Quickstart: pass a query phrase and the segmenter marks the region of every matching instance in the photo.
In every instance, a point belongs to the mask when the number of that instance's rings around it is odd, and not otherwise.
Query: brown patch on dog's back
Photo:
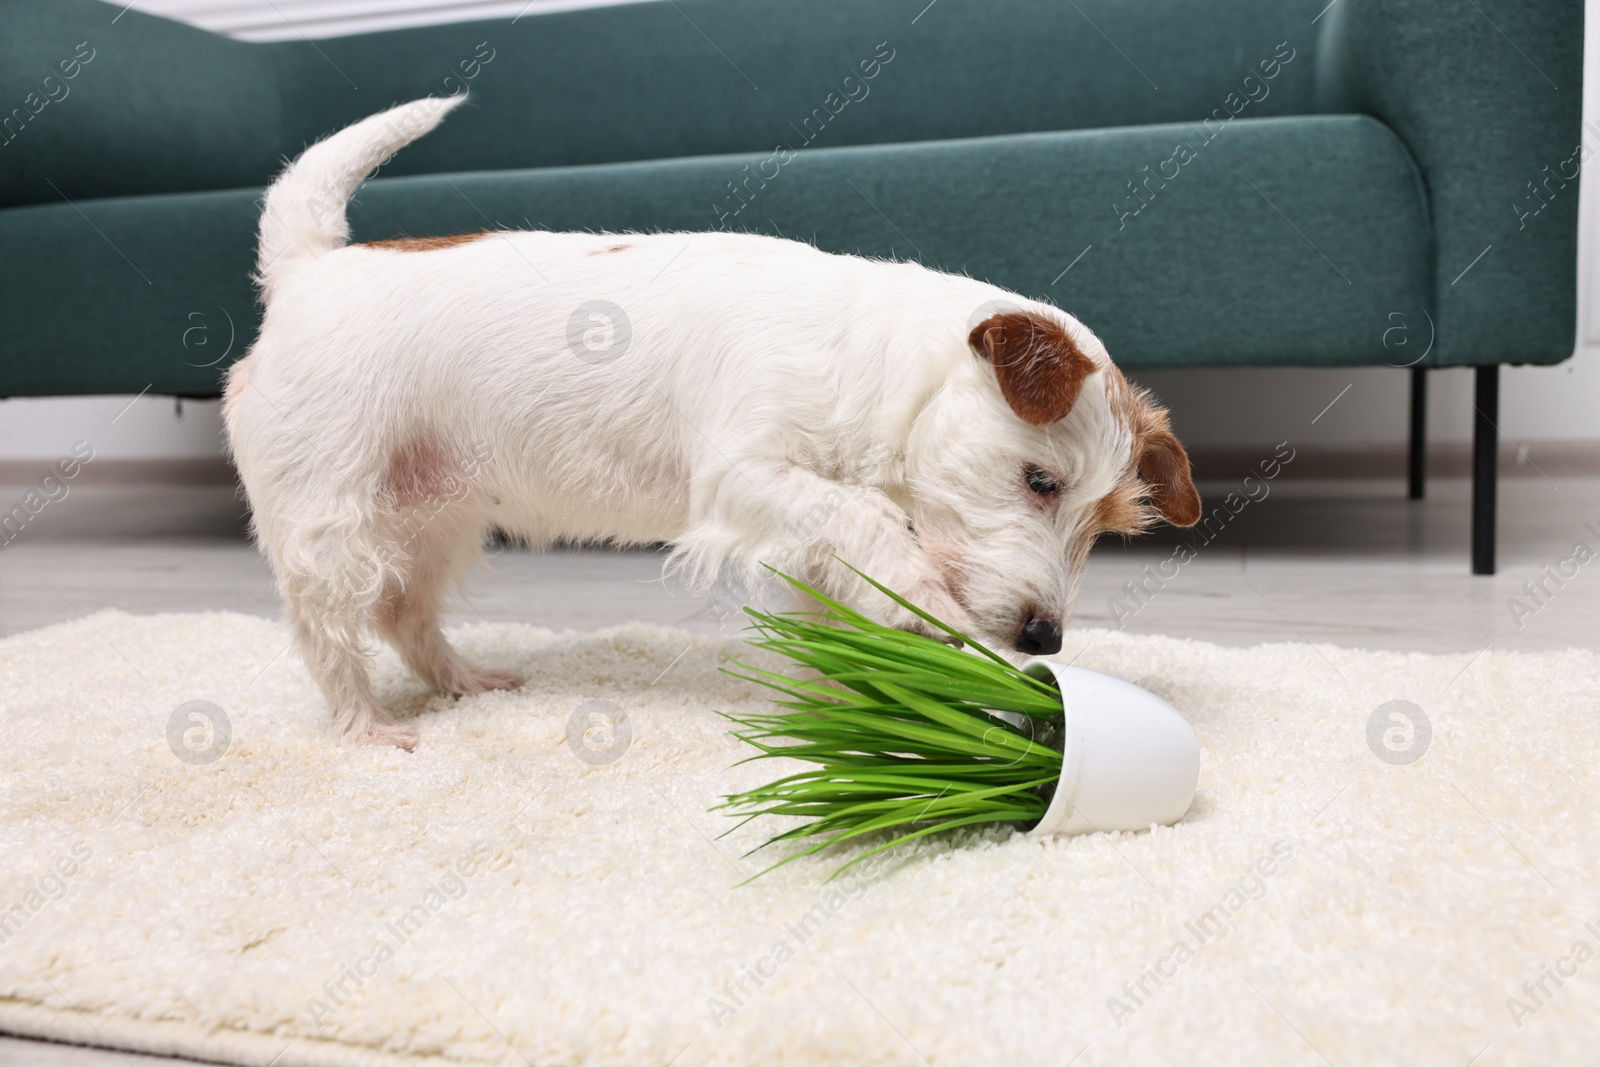
[[[1039,314],[1018,310],[992,314],[971,331],[968,344],[993,365],[1004,399],[1018,417],[1033,427],[1048,426],[1069,414],[1081,390],[1084,379],[1097,368],[1062,325]]]
[[[586,254],[593,256],[608,253],[614,253],[624,251],[631,247],[631,245],[625,244],[617,244],[605,248],[595,249]]]
[[[449,248],[480,239],[489,235],[489,230],[472,233],[427,237],[403,237],[362,243],[361,247],[407,252],[421,252]]]

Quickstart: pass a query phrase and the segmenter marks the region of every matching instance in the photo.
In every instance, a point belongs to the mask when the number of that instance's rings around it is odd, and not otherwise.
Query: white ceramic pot
[[[1061,734],[1051,740],[1064,752],[1062,773],[1044,816],[1029,833],[1041,835],[1148,829],[1152,824],[1170,825],[1182,818],[1192,803],[1198,782],[1199,748],[1193,728],[1171,705],[1151,692],[1123,680],[1083,668],[1035,658],[1022,668],[1027,673],[1042,680],[1054,678],[1063,699],[1064,719]]]

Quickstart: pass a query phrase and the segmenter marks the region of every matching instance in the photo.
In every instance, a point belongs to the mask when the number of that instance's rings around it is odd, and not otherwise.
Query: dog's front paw
[[[916,585],[900,594],[909,602],[954,630],[964,633],[971,633],[972,623],[964,608],[954,599],[942,582],[931,580]],[[946,643],[959,646],[962,642],[947,631],[935,626],[911,611],[891,602],[885,621],[887,625]]]

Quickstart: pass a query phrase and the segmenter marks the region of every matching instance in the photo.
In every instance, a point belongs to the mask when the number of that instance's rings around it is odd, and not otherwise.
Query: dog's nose
[[[1016,646],[1019,651],[1033,655],[1049,655],[1059,652],[1062,646],[1062,631],[1055,622],[1037,617],[1031,617],[1022,628]]]

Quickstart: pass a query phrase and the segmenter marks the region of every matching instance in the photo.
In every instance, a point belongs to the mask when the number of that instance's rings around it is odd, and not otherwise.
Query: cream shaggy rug
[[[379,660],[385,698],[419,717],[417,752],[334,745],[319,698],[273,622],[231,614],[138,617],[110,612],[0,642],[0,844],[0,1031],[258,1065],[494,1064],[498,1065],[897,1064],[1540,1064],[1592,1063],[1600,1016],[1600,778],[1600,657],[1588,652],[1424,656],[1281,644],[1240,650],[1162,638],[1075,631],[1063,656],[1156,689],[1194,720],[1204,754],[1198,799],[1182,824],[1151,832],[1036,841],[1003,829],[908,847],[862,875],[825,885],[838,856],[797,863],[742,889],[758,827],[718,839],[728,820],[706,808],[771,770],[728,767],[743,754],[714,713],[760,697],[715,669],[727,641],[636,625],[585,636],[480,624],[452,635],[474,660],[531,672],[528,689],[453,702],[427,697],[388,654]]]

